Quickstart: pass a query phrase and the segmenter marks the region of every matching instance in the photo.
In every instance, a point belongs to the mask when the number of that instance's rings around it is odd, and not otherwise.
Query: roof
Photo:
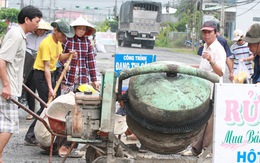
[[[169,7],[169,14],[173,14],[176,13],[177,9]],[[164,8],[163,6],[162,10],[162,14],[168,14],[165,6]]]

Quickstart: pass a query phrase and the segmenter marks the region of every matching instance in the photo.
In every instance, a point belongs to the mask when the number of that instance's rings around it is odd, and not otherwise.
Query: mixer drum
[[[164,73],[153,73],[131,77],[129,84],[129,88],[127,94],[128,99],[124,102],[127,109],[127,123],[130,129],[139,139],[142,145],[151,151],[162,154],[169,154],[176,153],[183,150],[196,139],[208,120],[212,112],[212,106],[210,101],[211,89],[211,83],[207,80],[198,77],[182,74],[173,74],[167,75]]]

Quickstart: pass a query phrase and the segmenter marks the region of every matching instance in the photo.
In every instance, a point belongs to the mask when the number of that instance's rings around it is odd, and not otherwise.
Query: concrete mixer
[[[76,104],[73,110],[66,111],[66,120],[62,126],[60,134],[66,134],[69,141],[88,144],[86,151],[86,162],[98,162],[97,160],[105,162],[133,162],[134,159],[124,157],[122,150],[125,146],[114,133],[115,109],[116,102],[123,100],[125,104],[127,112],[126,122],[129,128],[137,137],[142,145],[147,149],[155,153],[164,154],[173,154],[183,150],[196,138],[206,123],[212,113],[211,92],[213,83],[218,82],[219,79],[217,75],[179,63],[171,62],[157,62],[144,66],[122,71],[118,80],[113,71],[106,71],[102,72],[102,88],[99,94],[93,94],[90,92],[83,92],[76,93],[75,98]],[[122,93],[123,80],[130,79],[127,91],[123,99]],[[116,84],[118,85],[117,91]]]

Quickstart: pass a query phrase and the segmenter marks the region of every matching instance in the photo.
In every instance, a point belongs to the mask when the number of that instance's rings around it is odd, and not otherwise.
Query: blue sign
[[[142,54],[115,54],[114,70],[116,73],[117,77],[119,77],[122,70],[130,69],[132,68],[141,66],[146,64],[151,63],[156,61],[156,55]]]

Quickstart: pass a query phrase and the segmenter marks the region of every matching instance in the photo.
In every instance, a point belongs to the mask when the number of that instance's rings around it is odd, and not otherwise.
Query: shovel
[[[71,54],[68,59],[64,68],[57,82],[56,83],[54,90],[54,93],[56,93],[59,87],[64,76],[68,70],[69,68],[69,66],[73,57],[73,54]],[[48,103],[50,103],[54,98],[52,95],[48,100]]]

